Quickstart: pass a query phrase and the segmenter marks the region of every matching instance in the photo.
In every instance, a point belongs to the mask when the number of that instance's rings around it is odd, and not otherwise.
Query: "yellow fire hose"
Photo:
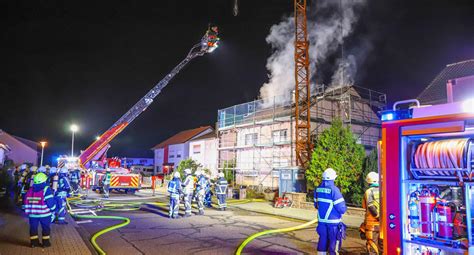
[[[93,246],[100,255],[105,255],[106,253],[97,243],[96,241],[98,237],[106,233],[111,231],[125,226],[129,224],[130,223],[130,219],[125,217],[115,216],[100,216],[86,215],[82,215],[74,214],[71,207],[69,203],[69,200],[74,201],[74,200],[78,200],[79,198],[66,199],[68,210],[72,216],[76,218],[89,219],[104,219],[123,220],[124,222],[111,226],[101,230],[93,235],[91,238],[91,242]]]
[[[313,220],[297,226],[285,228],[277,229],[266,230],[261,232],[256,233],[250,236],[241,243],[236,251],[235,255],[240,255],[243,250],[247,244],[248,244],[253,240],[258,237],[265,235],[277,233],[281,233],[299,230],[310,226],[316,223],[317,223],[318,219],[317,218]]]

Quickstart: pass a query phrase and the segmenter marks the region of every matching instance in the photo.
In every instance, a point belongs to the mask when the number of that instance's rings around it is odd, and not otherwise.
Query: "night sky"
[[[44,139],[50,142],[46,151],[50,162],[50,156],[69,152],[71,135],[68,127],[73,122],[81,126],[76,136],[75,148],[85,149],[99,135],[107,129],[181,60],[193,44],[199,41],[209,22],[217,23],[220,28],[221,45],[214,53],[194,60],[174,79],[149,108],[112,142],[109,156],[152,156],[151,147],[179,131],[204,125],[214,125],[218,109],[255,99],[262,84],[268,79],[265,64],[272,50],[265,40],[271,26],[293,12],[293,0],[239,0],[240,8],[238,17],[232,16],[232,0],[186,1],[10,1],[0,2],[1,25],[1,64],[0,87],[1,103],[0,128],[12,134],[36,141]],[[360,36],[369,37],[374,48],[359,70],[356,80],[357,85],[367,87],[387,93],[389,102],[416,97],[446,64],[474,58],[474,0],[448,1],[369,0],[353,35],[347,41],[347,47]],[[326,82],[333,66],[330,58],[318,71],[318,82]]]

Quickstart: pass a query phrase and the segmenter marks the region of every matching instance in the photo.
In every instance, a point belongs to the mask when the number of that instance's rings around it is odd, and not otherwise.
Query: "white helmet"
[[[38,168],[37,171],[37,172],[41,173],[45,173],[46,171],[46,167],[44,166],[42,166]]]
[[[36,173],[36,172],[38,168],[37,166],[34,166],[30,167],[30,172],[32,172]]]
[[[184,173],[187,175],[190,175],[192,171],[190,170],[192,169],[186,168],[188,169],[184,169]]]
[[[198,176],[202,175],[202,171],[200,170],[196,170],[195,175]]]
[[[375,172],[370,172],[366,177],[366,182],[370,184],[375,184],[379,182],[379,174]]]
[[[50,169],[50,173],[53,174],[55,174],[57,172],[57,168],[55,167],[51,167]]]
[[[218,177],[220,178],[224,177],[224,173],[223,172],[219,172],[221,173],[218,173]]]
[[[336,172],[335,170],[331,168],[327,168],[323,173],[322,175],[322,179],[325,180],[335,180],[337,176]]]
[[[67,174],[68,173],[68,169],[66,167],[62,167],[59,172],[59,173],[63,174]]]
[[[26,170],[27,166],[26,164],[23,164],[20,166],[20,170]]]
[[[180,174],[177,170],[175,173],[174,171],[173,177],[176,178],[180,178]]]

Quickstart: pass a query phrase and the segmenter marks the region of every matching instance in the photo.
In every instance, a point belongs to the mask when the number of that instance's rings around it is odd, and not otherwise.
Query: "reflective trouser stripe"
[[[318,219],[319,222],[322,223],[336,224],[341,222],[341,219],[331,219],[333,220],[327,219]]]
[[[30,239],[33,240],[34,239],[38,239],[39,238],[38,235],[34,235],[36,236],[30,236]]]
[[[43,240],[46,239],[50,239],[50,236],[43,236],[42,238]]]

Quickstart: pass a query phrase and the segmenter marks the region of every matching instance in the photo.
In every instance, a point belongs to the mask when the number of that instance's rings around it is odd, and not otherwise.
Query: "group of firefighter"
[[[317,247],[317,255],[330,254],[337,254],[342,245],[342,241],[345,237],[346,226],[342,221],[342,216],[347,210],[345,201],[338,187],[336,187],[334,182],[337,176],[336,170],[329,168],[322,173],[322,183],[314,190],[314,205],[318,212],[318,225],[316,231],[319,236],[319,241]],[[366,181],[369,186],[363,197],[362,206],[365,210],[365,214],[364,221],[359,229],[361,238],[366,240],[366,248],[369,254],[382,254],[382,236],[380,236],[380,206],[379,201],[380,197],[379,188],[379,175],[374,172],[370,172],[366,177]]]
[[[62,224],[68,224],[66,220],[66,201],[67,197],[78,194],[80,183],[80,170],[70,170],[65,167],[60,168],[45,166],[38,167],[33,165],[23,164],[17,167],[12,164],[10,172],[13,185],[8,191],[12,196],[15,202],[22,207],[29,219],[30,244],[33,248],[41,245],[44,247],[51,247],[50,239],[51,223]],[[38,233],[38,226],[41,225],[42,231],[42,239],[40,244]]]
[[[51,223],[62,224],[69,224],[66,220],[67,208],[67,197],[79,195],[81,179],[89,173],[82,172],[78,169],[69,169],[64,166],[60,168],[46,166],[36,167],[23,164],[14,171],[15,180],[18,185],[14,198],[17,203],[22,205],[22,208],[28,216],[30,228],[30,244],[32,248],[42,245],[44,247],[51,247],[50,239]],[[106,173],[101,180],[101,185],[105,198],[109,198],[109,191],[111,175],[108,168]],[[38,228],[41,224],[42,232],[42,242],[39,243]]]
[[[190,217],[192,214],[192,202],[194,199],[197,203],[198,209],[198,215],[204,215],[204,207],[212,207],[211,203],[212,197],[212,186],[214,186],[214,190],[217,197],[219,210],[225,211],[227,206],[226,201],[228,183],[223,173],[219,173],[215,181],[211,181],[210,176],[200,170],[196,170],[193,176],[191,169],[184,169],[184,182],[181,178],[181,174],[177,171],[173,173],[173,178],[168,184],[167,190],[170,195],[169,217],[173,219],[179,218],[179,209],[180,201],[184,201],[185,212],[184,217]]]

